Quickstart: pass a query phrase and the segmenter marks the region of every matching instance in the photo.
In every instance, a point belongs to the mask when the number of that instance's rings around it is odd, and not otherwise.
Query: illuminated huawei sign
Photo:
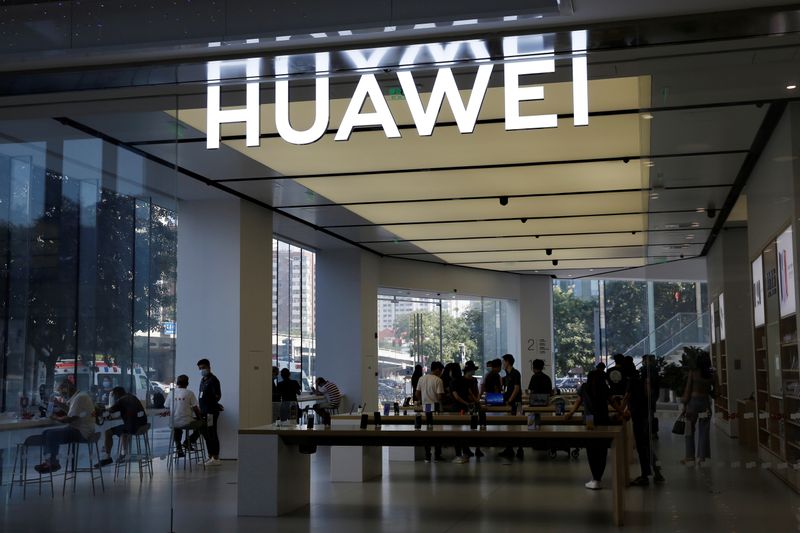
[[[404,47],[394,68],[415,126],[420,136],[431,136],[443,105],[447,99],[460,134],[473,133],[488,87],[494,65],[484,43],[480,41],[462,41],[444,44],[415,45]],[[503,39],[505,129],[510,131],[558,127],[557,114],[523,115],[520,111],[521,102],[545,99],[543,86],[520,84],[523,76],[555,72],[555,55],[535,36],[525,37],[507,37]],[[391,48],[378,48],[368,52],[361,50],[345,52],[353,67],[362,73],[335,135],[335,141],[347,141],[356,127],[381,127],[387,138],[397,138],[401,135],[375,74],[371,72],[382,70],[381,62]],[[247,147],[260,146],[260,81],[246,81],[246,102],[242,109],[221,109],[221,69],[231,66],[244,69],[246,79],[261,80],[261,58],[240,61],[210,62],[208,68],[207,117],[207,149],[219,148],[221,123],[245,123]],[[315,82],[315,119],[309,129],[299,130],[292,126],[289,116],[289,56],[276,57],[274,63],[275,93],[275,120],[278,133],[286,142],[301,145],[314,143],[327,132],[330,116],[329,73],[330,54],[317,52],[314,56],[317,75]],[[414,78],[413,67],[419,63],[422,54],[428,54],[426,63],[451,64],[465,52],[478,67],[471,89],[465,103],[459,91],[452,68],[438,68],[427,105],[423,102]],[[588,93],[586,47],[586,31],[572,32],[572,46],[573,124],[578,126],[588,125]],[[533,54],[529,45],[520,50],[520,43],[537,42],[538,49]],[[362,111],[368,98],[375,111]]]

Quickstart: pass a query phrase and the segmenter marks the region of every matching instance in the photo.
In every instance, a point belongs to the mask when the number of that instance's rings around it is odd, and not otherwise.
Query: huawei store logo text
[[[488,62],[488,49],[478,41],[466,41],[445,44],[414,45],[404,48],[396,76],[419,136],[431,136],[443,104],[447,100],[460,133],[465,134],[473,132],[488,89],[494,65]],[[524,58],[532,53],[519,51],[521,37],[507,37],[503,39],[504,62],[504,121],[506,131],[558,127],[557,114],[523,115],[520,111],[521,102],[544,100],[544,87],[521,84],[521,76],[555,72],[555,57],[540,42],[534,58]],[[221,69],[232,65],[244,69],[247,79],[257,79],[260,75],[261,59],[256,58],[237,61],[213,61],[208,65],[207,114],[207,149],[218,149],[220,142],[220,125],[226,123],[245,123],[246,146],[255,147],[260,145],[260,106],[259,81],[246,81],[246,104],[243,108],[221,109]],[[287,142],[299,145],[314,143],[328,131],[330,115],[329,78],[320,76],[315,79],[315,115],[313,124],[307,129],[299,130],[292,126],[289,116],[289,56],[275,57],[275,120],[278,134]],[[335,135],[335,141],[348,141],[355,127],[381,127],[387,138],[399,138],[401,135],[374,72],[361,75]],[[465,102],[459,91],[452,68],[438,68],[427,105],[423,104],[411,67],[421,51],[426,51],[440,64],[452,63],[461,47],[467,49],[478,66],[473,84]],[[586,31],[572,32],[573,125],[588,126],[588,92],[586,46]],[[356,68],[362,71],[378,71],[386,49],[376,49],[368,56],[362,50],[345,52]],[[330,53],[316,53],[316,72],[328,72]],[[374,111],[362,111],[368,98]]]

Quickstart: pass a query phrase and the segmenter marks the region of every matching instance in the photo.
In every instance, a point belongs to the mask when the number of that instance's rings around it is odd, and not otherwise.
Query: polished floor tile
[[[527,450],[525,461],[506,464],[491,455],[478,464],[384,462],[384,477],[365,483],[329,483],[328,478],[328,456],[323,449],[312,458],[312,505],[280,518],[241,518],[236,516],[236,463],[231,461],[218,468],[192,472],[178,470],[172,479],[159,459],[153,480],[112,481],[113,470],[107,470],[106,491],[92,498],[89,485],[82,480],[75,495],[50,497],[30,495],[24,503],[17,493],[11,500],[4,485],[0,529],[4,532],[89,531],[112,529],[115,533],[217,531],[236,533],[275,531],[283,533],[320,532],[374,533],[378,532],[493,533],[524,531],[559,532],[592,532],[619,531],[611,525],[611,490],[587,491],[582,484],[590,478],[584,452],[578,461],[561,454],[555,459]],[[745,468],[745,463],[755,458],[716,429],[713,433],[713,460],[708,468],[688,468],[679,464],[683,439],[665,433],[657,446],[667,480],[665,485],[626,489],[625,532],[787,532],[800,530],[800,497],[762,467]],[[638,475],[638,466],[631,465],[631,474]]]

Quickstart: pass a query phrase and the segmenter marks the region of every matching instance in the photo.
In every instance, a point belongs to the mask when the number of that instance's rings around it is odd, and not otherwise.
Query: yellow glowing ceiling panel
[[[509,250],[520,249],[571,248],[622,247],[635,246],[643,246],[646,242],[646,234],[642,232],[632,234],[627,232],[596,235],[567,235],[552,237],[537,237],[532,236],[499,238],[487,238],[455,240],[410,241],[418,246],[422,246],[434,253],[446,253],[464,250],[475,251]],[[381,250],[390,253],[392,243],[386,243]]]
[[[645,208],[641,192],[627,192],[623,193],[610,193],[597,197],[593,195],[563,196],[556,199],[548,197],[510,198],[507,206],[502,206],[497,199],[464,200],[433,202],[421,202],[398,204],[376,204],[349,206],[350,211],[376,224],[389,224],[401,222],[418,222],[460,220],[481,220],[514,217],[514,218],[535,217],[556,217],[564,215],[580,215],[640,212]]]
[[[643,258],[632,258],[628,259],[577,260],[559,261],[559,265],[555,266],[549,261],[513,262],[501,262],[476,265],[466,264],[462,266],[478,266],[485,269],[504,271],[532,271],[536,270],[543,271],[571,270],[590,269],[609,269],[628,268],[645,266],[648,262]]]
[[[602,259],[602,260],[611,259],[639,258],[646,252],[643,246],[629,249],[604,248],[557,250],[553,255],[548,256],[545,250],[521,251],[450,253],[437,254],[437,257],[449,263],[470,264],[484,263],[495,262],[542,261],[552,261],[555,257],[560,261],[565,260]]]
[[[648,218],[644,215],[615,215],[602,217],[592,216],[564,219],[550,219],[530,221],[524,224],[516,220],[502,221],[459,223],[446,223],[420,224],[401,226],[391,226],[389,230],[401,236],[402,240],[429,239],[448,239],[464,237],[477,237],[506,236],[536,234],[552,234],[621,231],[641,231]],[[420,241],[419,245],[424,248],[425,244]]]
[[[296,146],[277,138],[262,139],[260,148],[247,148],[243,141],[224,141],[229,146],[286,176],[394,170],[612,158],[646,154],[649,149],[649,122],[635,113],[591,117],[588,127],[573,127],[570,119],[559,120],[559,128],[506,132],[502,123],[478,124],[473,134],[462,135],[453,127],[437,126],[431,137],[420,137],[414,128],[401,130],[401,139],[387,139],[381,131],[354,131],[349,141],[336,142],[330,133],[312,145]],[[298,179],[299,184],[337,204],[475,196],[553,194],[649,187],[649,170],[645,165],[612,162],[534,166]],[[648,201],[647,192],[542,197],[512,198],[504,208],[495,200],[485,200],[348,206],[348,209],[372,223],[383,224],[406,221],[439,221],[513,217],[534,217],[644,211]],[[521,221],[416,224],[387,226],[400,240],[437,239],[507,235],[618,232],[637,232],[624,239],[618,235],[553,238],[554,248],[570,246],[597,246],[588,257],[597,257],[601,246],[646,244],[646,215],[615,215]],[[589,81],[590,111],[637,110],[649,106],[649,78],[621,78]],[[545,101],[522,103],[521,113],[572,113],[571,83],[545,84]],[[465,261],[446,254],[460,250],[475,250],[473,239],[465,241],[419,241],[414,244],[456,264]],[[631,259],[563,260],[557,268],[617,268],[643,265],[644,258]],[[479,119],[500,119],[504,116],[502,87],[488,90]],[[498,262],[476,266],[502,270],[554,269],[550,261],[507,262],[497,253]],[[310,125],[313,118],[313,101],[293,102],[290,115],[296,129]],[[179,120],[201,131],[205,131],[205,109],[180,110]],[[388,100],[397,124],[412,124],[405,100]],[[331,100],[330,130],[336,130],[349,100]],[[274,104],[262,104],[262,132],[274,132]],[[242,135],[243,124],[223,125],[223,134]],[[439,123],[454,120],[446,103],[439,114]],[[480,246],[492,247],[500,243],[488,241]],[[342,233],[352,237],[352,230],[341,229]]]
[[[410,200],[451,197],[456,190],[458,197],[481,196],[564,193],[630,189],[642,187],[642,174],[638,164],[615,161],[590,163],[483,169],[476,169],[398,174],[375,174],[329,178],[309,178],[295,180],[321,196],[329,198],[339,190],[345,191],[350,202],[380,201],[389,198]]]

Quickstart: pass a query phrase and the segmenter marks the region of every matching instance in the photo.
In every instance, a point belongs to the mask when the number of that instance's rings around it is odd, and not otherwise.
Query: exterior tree
[[[592,369],[595,361],[593,332],[594,314],[594,307],[592,302],[576,298],[571,288],[565,291],[556,285],[553,289],[554,337],[555,372],[557,376],[565,376],[574,368],[581,368],[586,372]]]
[[[605,326],[607,353],[622,353],[645,337],[648,333],[647,314],[647,286],[645,282],[627,281],[605,281],[605,310],[606,322]]]

